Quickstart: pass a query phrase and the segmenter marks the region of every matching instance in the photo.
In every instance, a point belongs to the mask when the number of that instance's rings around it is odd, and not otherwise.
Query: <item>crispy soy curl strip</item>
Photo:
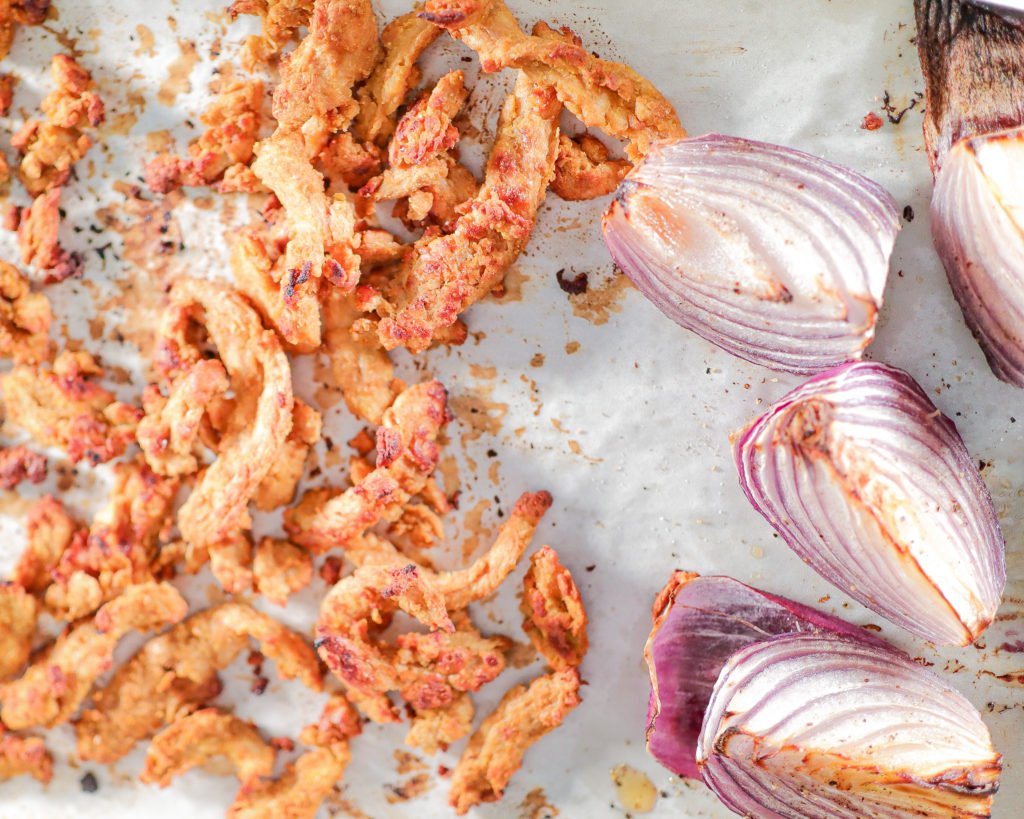
[[[250,526],[246,505],[273,465],[291,429],[294,400],[289,363],[274,332],[263,328],[258,314],[238,292],[217,283],[184,278],[175,282],[170,291],[170,303],[162,321],[157,360],[170,378],[184,372],[200,360],[199,350],[187,340],[190,322],[201,321],[216,346],[238,401],[230,430],[221,438],[218,457],[205,471],[177,515],[184,540],[197,547],[218,542],[236,530]],[[255,406],[242,402],[251,400],[256,395]]]
[[[272,774],[275,756],[274,749],[263,740],[254,724],[222,712],[215,708],[206,708],[180,718],[155,735],[148,747],[143,768],[139,778],[142,782],[166,787],[177,777],[217,756],[225,756],[230,760],[243,787],[253,783],[259,778]]]
[[[92,696],[96,707],[83,712],[76,725],[77,749],[80,757],[106,763],[117,761],[130,751],[138,741],[153,734],[163,725],[179,719],[219,693],[221,687],[216,673],[227,667],[249,644],[250,637],[257,640],[264,655],[275,661],[279,675],[285,679],[297,678],[307,687],[316,692],[322,691],[323,682],[316,654],[301,636],[278,622],[244,604],[233,602],[214,607],[195,614],[165,633],[147,642],[134,657],[118,669],[110,683]]]
[[[342,546],[380,520],[395,518],[409,498],[421,491],[438,463],[439,449],[436,438],[448,419],[446,390],[438,381],[430,381],[410,387],[401,393],[385,413],[377,434],[377,467],[354,486],[327,502],[304,530],[299,531],[286,520],[286,529],[294,541],[314,551],[321,552],[331,544]]]
[[[72,58],[63,54],[54,54],[51,60],[51,76],[56,88],[41,102],[41,109],[46,117],[45,121],[30,118],[10,141],[21,157],[18,173],[28,192],[34,197],[65,184],[70,177],[73,165],[84,156],[94,142],[85,129],[97,127],[104,120],[104,104],[95,91],[95,85],[89,73]]]
[[[372,180],[360,191],[360,195],[376,201],[409,197],[409,220],[418,221],[424,218],[432,203],[432,195],[424,189],[443,182],[448,177],[449,167],[455,162],[447,154],[459,141],[459,134],[452,121],[464,105],[467,96],[463,71],[452,71],[441,78],[430,92],[422,95],[409,109],[399,121],[389,147],[389,167],[379,176]],[[416,200],[427,198],[425,206]]]
[[[114,484],[107,504],[96,515],[85,538],[75,538],[62,553],[50,574],[53,581],[46,590],[44,598],[48,609],[58,619],[72,620],[90,614],[103,603],[113,599],[129,586],[154,580],[151,566],[160,532],[172,519],[173,502],[178,488],[178,480],[159,477],[140,459],[116,464]]]
[[[370,76],[356,94],[361,106],[353,127],[359,139],[384,147],[395,127],[395,115],[406,95],[419,83],[420,73],[416,63],[419,57],[442,32],[438,27],[420,18],[418,10],[398,17],[384,28],[380,37],[384,52],[383,58],[378,62]]]
[[[577,587],[568,570],[560,564],[557,553],[548,546],[544,546],[530,557],[531,564],[524,581],[520,611],[524,615],[523,628],[535,647],[556,671],[579,665],[588,648],[586,629],[587,619]]]
[[[26,429],[41,445],[62,447],[74,463],[86,458],[93,466],[121,455],[135,436],[135,429],[141,413],[138,409],[116,401],[114,395],[91,380],[103,371],[86,351],[73,352],[65,350],[58,356],[51,369],[21,365],[0,377],[0,384],[8,420]]]
[[[525,752],[544,735],[560,725],[567,714],[580,704],[579,690],[580,680],[578,671],[573,668],[542,676],[533,680],[528,686],[519,685],[507,692],[493,713],[488,716],[473,735],[453,773],[448,802],[462,816],[472,807],[481,803],[499,800],[510,778],[521,766]]]
[[[347,741],[324,748],[316,748],[301,755],[279,780],[260,784],[251,788],[242,788],[226,815],[230,819],[313,819],[322,802],[334,789],[336,783],[340,781],[351,758]]]
[[[593,199],[613,193],[632,166],[627,160],[610,160],[607,148],[598,140],[586,134],[574,140],[562,133],[560,137],[558,157],[555,166],[555,173],[550,189],[565,201],[580,201]]]
[[[436,708],[415,710],[405,740],[406,745],[418,748],[428,755],[434,755],[439,751],[446,750],[452,744],[471,732],[474,708],[470,695],[465,692],[458,692],[449,704]]]
[[[322,174],[312,164],[332,131],[345,130],[359,109],[351,93],[355,84],[368,76],[379,56],[376,21],[370,0],[316,0],[307,35],[281,66],[281,81],[273,95],[273,111],[279,125],[272,136],[258,145],[252,171],[275,195],[284,208],[289,236],[278,281],[285,307],[300,302],[303,314],[311,312],[308,302],[315,301],[324,271],[325,253],[329,256],[327,275],[333,284],[349,291],[359,282],[359,261],[353,250],[355,235],[355,212],[344,196],[328,199]],[[279,326],[287,342],[307,348],[317,347],[321,338],[318,314],[300,322],[289,321]]]
[[[241,180],[248,178],[251,182],[255,182],[248,168],[259,132],[263,99],[263,84],[260,80],[236,79],[224,79],[218,94],[199,120],[208,128],[189,147],[189,159],[180,158],[169,153],[161,154],[147,164],[144,175],[147,187],[154,193],[164,194],[183,186],[206,186],[221,187],[226,179],[232,189],[239,190]]]
[[[45,295],[31,292],[29,282],[13,265],[0,261],[0,357],[13,359],[17,364],[37,364],[49,358],[49,333],[52,317],[49,301]]]
[[[198,362],[173,383],[168,395],[164,397],[156,385],[149,385],[143,393],[144,418],[140,421],[137,431],[137,440],[150,467],[156,473],[167,476],[183,476],[193,474],[200,467],[194,452],[200,431],[200,424],[207,406],[213,398],[226,392],[229,384],[223,364],[218,359],[205,359]]]
[[[416,243],[397,275],[393,304],[371,289],[366,287],[366,304],[381,316],[376,328],[385,349],[404,346],[416,353],[428,348],[439,332],[453,324],[462,311],[501,284],[507,270],[525,247],[553,172],[558,143],[558,124],[561,108],[550,86],[537,85],[521,73],[512,94],[506,100],[499,119],[497,135],[486,168],[484,183],[475,198],[461,204],[452,233],[425,238]]]
[[[8,582],[0,582],[0,680],[6,679],[20,671],[28,661],[35,635],[38,610],[38,604],[35,598],[19,585]]]
[[[35,737],[24,737],[7,732],[0,724],[0,781],[27,774],[44,784],[51,782],[53,772],[52,757],[46,750],[42,739]]]
[[[448,611],[458,610],[493,593],[518,563],[525,551],[543,514],[550,508],[553,499],[547,491],[535,493],[523,493],[517,501],[508,519],[502,526],[491,548],[466,569],[446,572],[437,572],[421,567],[417,567],[429,582],[443,597]],[[352,542],[346,550],[346,556],[357,566],[391,564],[408,560],[394,545],[372,533],[367,533]]]
[[[146,631],[179,621],[185,616],[187,604],[176,590],[166,583],[130,587],[121,596],[101,607],[92,620],[81,623],[62,635],[32,664],[21,678],[0,686],[0,720],[10,728],[17,730],[39,725],[50,727],[68,720],[87,695],[95,679],[111,666],[114,649],[121,638],[130,631]]]
[[[579,40],[565,31],[555,32],[543,23],[537,23],[531,37],[523,31],[503,0],[428,0],[420,16],[446,29],[477,52],[485,71],[513,68],[524,70],[534,82],[554,86],[561,102],[588,127],[595,127],[612,136],[628,140],[627,153],[634,161],[641,159],[653,141],[682,138],[686,136],[671,105],[651,83],[628,66],[600,59],[582,47]]]
[[[34,502],[29,509],[26,521],[26,546],[12,571],[10,579],[33,594],[43,592],[52,580],[52,571],[57,565],[61,557],[76,539],[80,541],[86,537],[86,533],[66,511],[61,503],[54,496],[47,495]]]
[[[477,690],[503,670],[506,640],[483,638],[464,615],[449,617],[443,597],[414,563],[363,566],[337,583],[323,600],[317,625],[317,647],[321,657],[335,675],[347,685],[351,699],[376,722],[398,720],[385,695],[389,691],[397,691],[417,710],[442,707],[450,703],[458,691]],[[375,640],[371,632],[391,613],[400,609],[435,631],[429,634],[412,633],[400,636],[392,646]]]
[[[3,0],[0,4],[0,59],[4,59],[8,56],[16,32],[19,25],[38,25],[45,21],[50,4],[50,0]]]
[[[395,400],[400,382],[395,382],[393,366],[387,353],[380,346],[375,336],[366,339],[351,332],[353,325],[362,314],[353,306],[350,295],[334,290],[326,295],[323,305],[324,331],[324,348],[329,358],[332,374],[350,412],[357,417],[374,424],[380,424],[385,411]]]
[[[302,476],[310,450],[322,437],[322,417],[320,413],[297,397],[294,402],[291,431],[276,456],[269,472],[257,488],[253,498],[256,507],[262,511],[271,511],[292,502],[296,488]]]
[[[233,20],[243,14],[256,15],[262,17],[262,36],[250,36],[246,42],[246,49],[242,57],[248,71],[253,69],[256,62],[265,62],[275,58],[300,29],[308,24],[313,7],[313,0],[235,0],[226,10]]]
[[[23,446],[15,447],[0,447],[0,490],[8,491],[13,489],[26,480],[33,484],[41,484],[47,477],[47,462],[45,456]]]

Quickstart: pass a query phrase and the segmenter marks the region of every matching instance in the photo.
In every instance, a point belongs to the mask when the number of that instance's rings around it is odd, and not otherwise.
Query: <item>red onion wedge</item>
[[[678,775],[700,779],[696,758],[698,739],[707,705],[720,672],[731,655],[741,648],[774,635],[820,631],[855,636],[869,644],[887,648],[887,643],[841,620],[794,602],[755,589],[723,575],[703,577],[693,573],[676,571],[656,599],[652,613],[653,627],[645,649],[652,687],[648,712],[647,749],[661,764]]]
[[[762,819],[820,819],[824,817],[899,819],[914,817],[988,817],[1001,770],[1000,755],[993,750],[988,730],[973,705],[936,675],[894,650],[871,645],[854,638],[823,634],[789,634],[765,640],[737,651],[723,668],[708,706],[696,758],[706,783],[733,812]]]
[[[899,222],[894,199],[879,185],[852,171],[801,151],[714,134],[658,144],[624,179],[603,218],[603,235],[614,261],[646,297],[672,320],[741,358],[775,369],[807,375],[859,357],[873,335]]]
[[[937,177],[931,205],[932,237],[968,325],[984,351],[990,366],[999,379],[1024,388],[1024,129],[1020,128],[962,140],[951,149]]]
[[[917,635],[935,643],[964,645],[975,639],[993,619],[1005,584],[1004,543],[989,492],[953,423],[940,413],[907,372],[873,362],[856,362],[820,374],[792,392],[732,438],[741,486],[754,506],[809,565],[845,593]]]

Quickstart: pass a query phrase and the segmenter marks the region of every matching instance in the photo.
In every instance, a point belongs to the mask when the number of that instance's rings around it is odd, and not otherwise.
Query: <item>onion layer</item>
[[[940,413],[907,373],[882,364],[863,362],[844,365],[814,378],[792,392],[732,439],[741,486],[754,506],[808,564],[845,593],[917,635],[937,643],[965,645],[977,637],[993,619],[1005,583],[1004,542],[987,487],[951,421]]]
[[[932,230],[934,242],[966,321],[981,346],[992,369],[999,379],[1024,388],[1024,129],[1017,129],[961,140],[950,151],[938,175],[931,204]]]
[[[702,576],[677,570],[657,598],[652,611],[653,627],[645,649],[652,687],[648,713],[647,749],[660,763],[678,775],[700,779],[695,754],[705,710],[722,667],[738,649],[773,635],[823,631],[855,637],[882,648],[888,644],[841,620],[781,597],[759,591],[731,578],[720,576]]]
[[[819,819],[823,817],[987,817],[998,785],[1001,757],[993,750],[987,728],[970,702],[932,673],[896,651],[866,644],[853,638],[818,634],[798,634],[776,637],[745,647],[732,656],[722,671],[709,704],[699,742],[697,761],[706,782],[730,809],[744,816]]]
[[[656,145],[623,181],[603,220],[603,233],[612,258],[640,291],[674,321],[743,359],[775,369],[808,375],[860,356],[872,337],[899,222],[894,200],[884,189],[857,173],[802,152],[768,144],[713,134]]]

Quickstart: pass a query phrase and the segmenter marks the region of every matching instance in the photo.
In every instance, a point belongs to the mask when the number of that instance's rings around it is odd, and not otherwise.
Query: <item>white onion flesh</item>
[[[1024,388],[1024,129],[1015,129],[962,140],[951,149],[936,179],[931,206],[932,237],[968,325],[981,346],[995,375],[1007,382]]]
[[[724,665],[707,709],[698,745],[697,761],[706,782],[730,809],[744,816],[817,819],[830,818],[988,817],[998,782],[1001,757],[993,750],[988,730],[974,707],[939,677],[898,652],[846,637],[824,634],[792,634],[768,639],[740,650]]]
[[[794,149],[713,134],[656,145],[623,181],[603,220],[603,233],[613,259],[644,295],[676,322],[743,359],[777,369],[807,375],[859,357],[873,336],[899,221],[894,199],[879,185],[850,170]]]
[[[966,0],[968,2],[999,14],[1003,14],[1008,17],[1011,21],[1020,21],[1024,15],[1024,0]]]
[[[802,559],[845,593],[922,638],[941,644],[967,644],[977,637],[994,618],[1005,582],[1004,542],[988,489],[951,421],[940,413],[908,374],[880,363],[850,363],[818,376],[792,392],[732,439],[742,488],[755,507]]]

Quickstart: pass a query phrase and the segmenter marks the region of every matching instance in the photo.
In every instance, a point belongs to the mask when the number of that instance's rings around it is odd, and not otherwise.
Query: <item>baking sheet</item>
[[[691,134],[716,131],[789,145],[853,167],[883,184],[912,214],[897,242],[872,357],[908,369],[957,425],[991,488],[1007,537],[1009,584],[999,620],[980,640],[985,647],[935,651],[843,597],[800,563],[741,496],[728,450],[728,436],[799,381],[738,361],[668,321],[614,273],[600,238],[598,219],[605,202],[567,204],[549,195],[529,249],[511,273],[506,297],[477,304],[466,316],[472,336],[463,349],[397,357],[401,376],[411,381],[438,376],[449,388],[457,418],[446,452],[457,459],[462,507],[447,524],[452,547],[440,563],[453,564],[486,541],[521,490],[548,488],[556,498],[534,541],[555,546],[577,579],[591,618],[591,650],[583,666],[584,702],[559,730],[531,749],[502,802],[473,811],[474,816],[620,817],[626,814],[608,772],[622,762],[643,771],[661,792],[651,817],[730,817],[704,787],[677,780],[645,754],[643,736],[648,684],[642,649],[650,626],[650,601],[674,568],[726,574],[862,623],[876,623],[884,636],[930,664],[980,708],[1007,766],[993,816],[1015,817],[1024,795],[1020,673],[1024,656],[1007,649],[1020,643],[1024,569],[1021,535],[1023,394],[995,380],[966,329],[929,242],[927,207],[931,181],[922,148],[920,101],[895,124],[883,109],[885,97],[897,114],[921,92],[910,0],[799,0],[773,5],[744,0],[587,0],[517,0],[509,3],[526,28],[539,18],[573,27],[598,54],[631,63],[669,96]],[[137,398],[141,363],[130,342],[144,337],[157,306],[137,261],[169,274],[224,276],[223,236],[228,225],[247,222],[258,202],[201,191],[172,210],[185,248],[170,261],[140,245],[124,195],[155,148],[171,137],[180,153],[197,133],[211,78],[258,23],[248,18],[229,25],[217,0],[57,2],[58,15],[42,28],[21,30],[5,67],[20,76],[11,128],[35,113],[50,84],[43,67],[57,48],[72,49],[93,73],[108,107],[108,123],[65,194],[65,245],[86,253],[86,278],[48,288],[57,316],[53,338],[99,351],[121,397]],[[137,783],[141,749],[112,767],[75,764],[72,731],[67,725],[46,735],[57,762],[55,780],[45,789],[26,777],[0,784],[0,817],[220,817],[233,798],[235,779],[194,770],[163,791]],[[387,817],[448,816],[445,781],[434,775],[438,765],[453,766],[465,742],[425,762],[433,787],[413,801],[388,801],[414,773],[399,773],[404,726],[369,727],[356,741],[341,796],[320,815]],[[322,700],[298,686],[274,682],[262,698],[247,693],[252,679],[243,657],[223,674],[227,688],[217,702],[258,723],[268,736],[291,735],[317,715]],[[474,89],[468,117],[466,156],[482,157],[509,75],[476,78],[462,46],[442,38],[425,65],[429,80],[458,64]],[[306,359],[295,366],[298,395],[333,407],[326,413],[327,435],[340,444],[358,429],[325,381],[323,360]],[[60,475],[67,502],[87,518],[102,500],[110,469],[82,467]],[[522,569],[473,615],[482,629],[519,636],[516,592]],[[6,571],[22,546],[24,503],[7,495],[0,538],[0,571]],[[299,628],[308,629],[325,586],[316,578],[285,610],[256,604]],[[536,664],[507,671],[477,697],[479,720],[507,688],[540,672]],[[184,585],[195,607],[217,600],[217,583],[204,574]],[[590,292],[571,297],[560,291],[555,273],[589,274]],[[339,459],[320,447],[315,458],[323,474],[305,486],[340,479]],[[377,2],[383,20],[408,10],[407,2]],[[98,792],[83,794],[78,781],[87,770],[97,776]],[[885,120],[877,132],[858,127],[870,110]],[[275,515],[258,518],[258,533],[274,533]],[[16,259],[11,234],[3,235],[3,258]],[[118,651],[122,660],[142,642],[133,636]],[[93,232],[107,222],[122,230]]]

